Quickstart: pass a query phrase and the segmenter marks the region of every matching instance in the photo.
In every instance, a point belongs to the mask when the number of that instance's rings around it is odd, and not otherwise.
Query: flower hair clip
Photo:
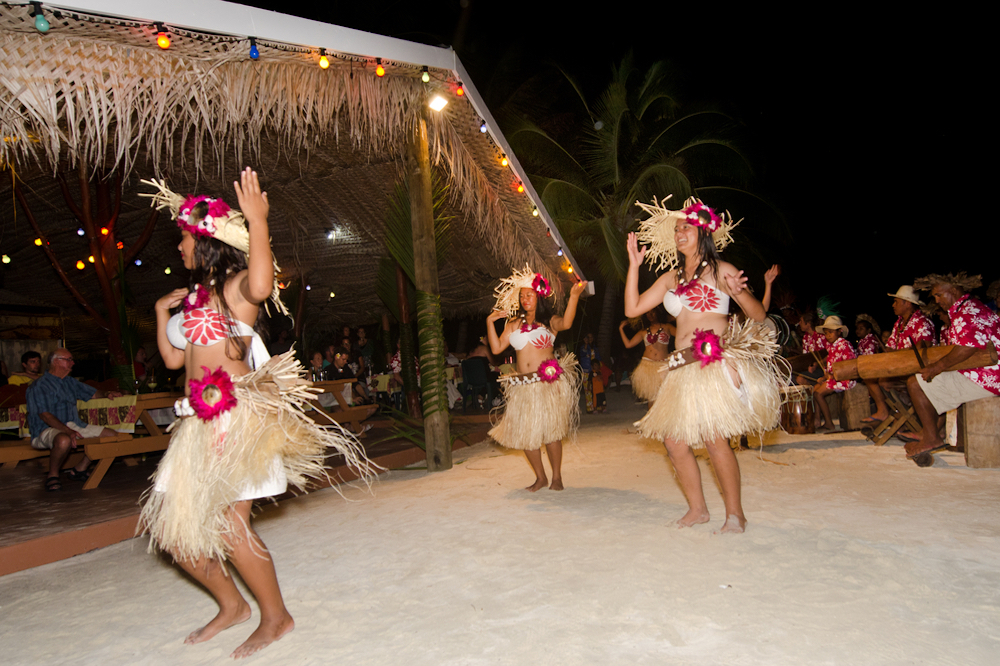
[[[195,236],[215,237],[218,229],[216,221],[222,222],[228,215],[230,208],[224,201],[203,195],[187,197],[181,205],[177,217],[178,226]],[[190,223],[190,215],[194,207],[202,202],[206,202],[208,206],[208,211],[204,218],[195,224]]]
[[[552,293],[552,289],[549,282],[545,277],[538,273],[536,273],[532,282],[532,289],[540,296],[544,298],[549,297]]]
[[[695,226],[706,228],[709,232],[714,232],[718,230],[722,222],[721,218],[717,215],[713,209],[700,202],[688,206],[681,211],[685,218],[688,224]],[[709,218],[706,222],[700,213],[706,214]]]

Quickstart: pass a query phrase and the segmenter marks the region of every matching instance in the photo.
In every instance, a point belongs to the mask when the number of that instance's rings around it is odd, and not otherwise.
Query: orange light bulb
[[[517,191],[520,193],[523,193],[525,188],[524,188],[523,184],[519,184],[517,187]]]
[[[171,42],[170,38],[166,32],[159,32],[157,36],[157,44],[160,48],[164,50],[169,49]]]
[[[76,268],[80,270],[84,269],[86,265],[82,260],[78,260],[76,263]]]
[[[378,64],[376,68],[375,72],[378,77],[383,77],[385,74],[385,69],[382,64]]]
[[[109,229],[106,227],[102,227],[100,231],[102,235],[107,236],[109,233]]]

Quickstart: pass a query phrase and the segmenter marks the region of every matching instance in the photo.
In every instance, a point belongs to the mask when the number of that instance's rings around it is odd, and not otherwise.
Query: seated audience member
[[[934,325],[920,309],[923,304],[911,285],[901,285],[895,294],[886,294],[893,298],[892,308],[897,318],[885,344],[887,351],[897,351],[911,348],[911,339],[921,348],[936,345],[936,339]],[[863,423],[878,423],[889,417],[888,407],[883,393],[891,388],[903,388],[903,382],[895,378],[865,379],[865,383],[876,406],[876,411],[868,418],[862,420]]]
[[[14,385],[25,385],[30,384],[42,376],[41,369],[41,355],[35,351],[29,351],[22,354],[21,361],[22,372],[18,372],[12,373],[8,379],[9,384]]]
[[[49,354],[49,371],[30,384],[27,391],[28,422],[31,436],[31,447],[40,450],[50,450],[49,472],[45,482],[46,491],[61,491],[60,472],[63,464],[80,439],[116,435],[115,431],[96,425],[80,425],[76,401],[107,397],[113,398],[122,396],[120,392],[104,392],[87,385],[69,376],[74,363],[72,355],[68,350],[60,348]],[[90,459],[85,455],[77,466],[66,471],[67,476],[73,481],[83,481],[87,479]]]
[[[956,371],[951,369],[968,358],[977,349],[986,348],[990,342],[1000,349],[1000,318],[967,291],[981,286],[981,276],[968,276],[963,271],[957,275],[930,275],[915,281],[915,288],[929,291],[936,302],[948,315],[949,324],[942,334],[942,344],[959,346],[938,361],[927,365],[921,372],[908,378],[907,387],[922,428],[919,440],[905,444],[907,457],[912,458],[944,449],[946,445],[938,431],[938,416],[967,402],[1000,394],[1000,364],[984,367]]]
[[[803,354],[823,351],[827,349],[826,337],[814,328],[815,316],[814,311],[808,310],[800,314],[796,327],[801,331],[802,340],[801,345]],[[823,376],[823,371],[817,363],[809,364],[807,371],[797,376],[795,382],[801,385],[811,386]]]
[[[133,365],[135,379],[140,382],[147,380],[149,369],[149,364],[147,360],[147,354],[144,347],[140,346],[137,350],[134,358]]]
[[[826,374],[814,385],[813,392],[820,409],[826,428],[833,429],[833,424],[831,415],[826,399],[830,394],[843,392],[855,386],[857,381],[852,380],[836,381],[833,376],[833,364],[837,362],[856,358],[855,350],[845,336],[848,332],[847,326],[843,325],[839,317],[830,315],[816,330],[824,332],[827,345]]]
[[[292,347],[293,342],[290,338],[290,333],[288,329],[282,329],[278,334],[277,339],[272,342],[268,347],[268,352],[273,356],[279,355],[289,351]]]
[[[880,339],[881,331],[879,325],[875,322],[873,318],[866,314],[859,314],[856,318],[856,325],[855,332],[858,340],[857,347],[858,355],[872,355],[882,352],[882,344]]]
[[[337,380],[354,379],[357,377],[354,370],[350,365],[351,353],[346,347],[338,347],[334,353],[333,364],[327,367],[327,376],[329,380]],[[351,385],[353,393],[362,403],[370,402],[368,396],[367,388],[362,381],[356,381]]]

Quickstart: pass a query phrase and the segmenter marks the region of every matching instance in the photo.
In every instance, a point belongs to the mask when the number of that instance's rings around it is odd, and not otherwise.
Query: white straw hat
[[[842,323],[842,321],[839,316],[828,316],[822,325],[814,327],[818,331],[828,329],[832,330],[836,329],[840,329],[842,335],[847,335],[848,331],[848,327]]]
[[[919,299],[912,285],[901,285],[895,294],[886,294],[892,297],[901,299],[912,303],[916,305],[923,305],[924,303]]]

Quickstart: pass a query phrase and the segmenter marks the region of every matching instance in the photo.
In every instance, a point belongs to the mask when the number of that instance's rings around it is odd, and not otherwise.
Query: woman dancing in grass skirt
[[[682,211],[669,210],[654,200],[653,205],[639,204],[650,216],[627,240],[629,259],[625,298],[625,316],[639,316],[661,303],[676,320],[678,350],[666,357],[664,375],[654,404],[637,426],[643,436],[663,439],[690,509],[677,523],[682,528],[710,520],[693,448],[707,448],[721,487],[727,516],[721,532],[743,532],[747,521],[742,508],[740,470],[728,438],[750,432],[761,432],[777,426],[780,415],[780,387],[787,384],[787,373],[778,369],[774,335],[762,322],[766,313],[746,287],[747,278],[732,265],[720,259],[717,250],[731,242],[730,230],[736,225],[695,199],[689,199]],[[638,294],[638,269],[645,258],[666,270],[646,292]],[[742,326],[728,316],[730,298],[736,301],[748,317]],[[638,247],[638,239],[651,243],[648,249]]]
[[[150,549],[161,548],[213,595],[220,608],[214,619],[188,636],[185,643],[200,643],[251,617],[251,609],[228,574],[225,559],[235,567],[260,605],[261,621],[255,632],[231,654],[236,658],[249,656],[293,630],[295,623],[285,607],[269,552],[250,524],[252,500],[283,494],[289,482],[303,489],[308,477],[325,478],[324,463],[329,447],[342,454],[366,482],[373,476],[373,467],[356,441],[341,429],[322,429],[303,412],[303,405],[315,395],[292,351],[270,359],[255,328],[262,322],[260,304],[270,299],[284,313],[277,288],[267,222],[269,204],[256,173],[247,168],[234,186],[242,212],[230,209],[223,201],[202,196],[185,198],[170,191],[162,182],[144,181],[160,190],[151,196],[156,207],[169,208],[181,229],[180,249],[185,268],[191,271],[191,289],[177,289],[156,301],[157,345],[168,369],[186,368],[186,397],[174,405],[179,419],[173,426],[170,445],[153,477],[155,487],[145,495],[140,524],[151,536]],[[169,311],[180,306],[183,310],[172,316]]]
[[[648,402],[651,408],[662,382],[663,375],[659,372],[667,355],[670,336],[676,334],[676,329],[673,325],[660,323],[658,311],[662,309],[658,307],[644,314],[649,324],[645,329],[639,330],[631,339],[625,335],[625,328],[629,320],[622,321],[619,327],[621,338],[626,349],[632,349],[641,343],[645,344],[643,356],[630,376],[632,391],[639,399]],[[641,325],[641,320],[635,319],[635,328]]]
[[[581,281],[573,285],[564,315],[553,315],[548,300],[552,293],[549,281],[526,266],[525,271],[516,271],[496,289],[497,301],[494,311],[487,317],[487,334],[492,354],[500,355],[510,344],[517,352],[517,374],[502,376],[500,380],[504,398],[504,414],[488,434],[504,447],[524,450],[536,477],[535,482],[526,489],[534,493],[548,484],[540,449],[545,444],[552,471],[551,490],[564,489],[561,473],[562,440],[574,434],[579,422],[579,395],[581,380],[578,362],[572,353],[556,360],[553,351],[553,344],[557,333],[572,327],[579,297],[587,284]],[[502,332],[498,337],[494,321],[507,318]]]

